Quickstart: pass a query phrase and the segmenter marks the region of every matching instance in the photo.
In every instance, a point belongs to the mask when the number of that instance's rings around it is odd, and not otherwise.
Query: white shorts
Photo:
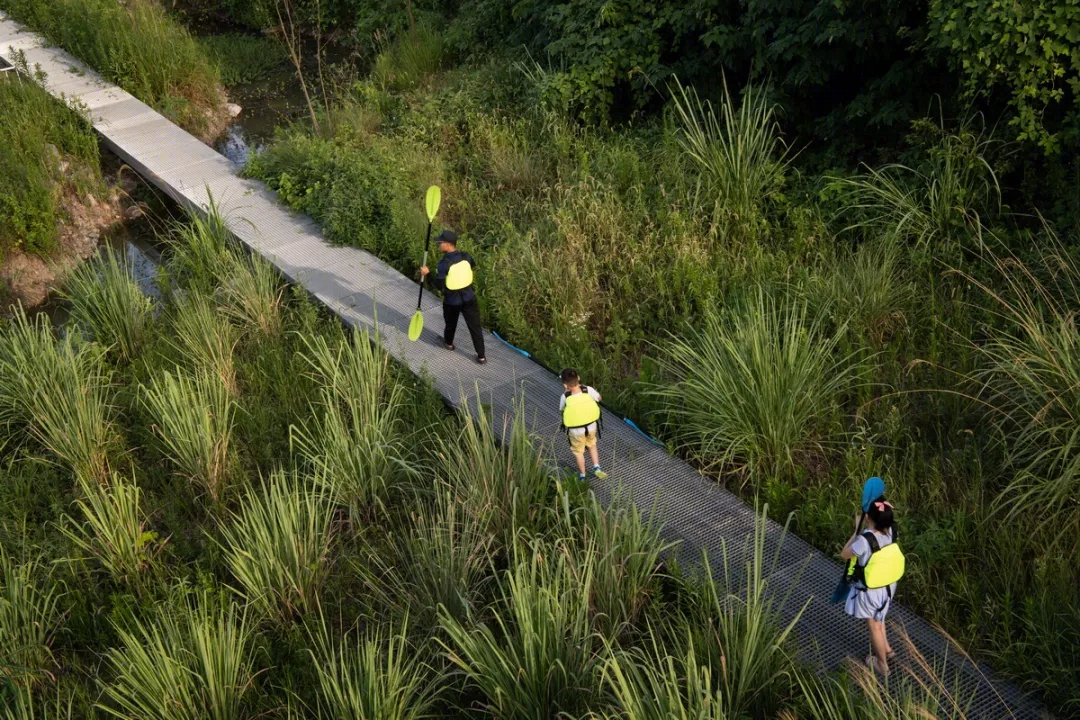
[[[872,619],[878,621],[884,621],[891,603],[890,588],[882,588],[868,589],[851,586],[845,605],[845,612],[853,617],[861,619]],[[892,593],[895,593],[895,582],[891,587]]]

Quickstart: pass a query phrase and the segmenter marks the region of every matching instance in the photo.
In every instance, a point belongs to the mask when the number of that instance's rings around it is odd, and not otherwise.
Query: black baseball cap
[[[436,244],[444,242],[456,246],[458,238],[457,234],[451,230],[447,229],[443,229],[436,238]]]

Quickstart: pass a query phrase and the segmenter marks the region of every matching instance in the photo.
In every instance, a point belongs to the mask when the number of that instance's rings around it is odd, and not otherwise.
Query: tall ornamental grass
[[[774,117],[775,105],[769,101],[763,88],[747,85],[739,107],[729,93],[725,79],[718,111],[707,101],[701,101],[693,88],[687,89],[676,81],[676,90],[673,94],[674,106],[683,126],[679,142],[684,151],[698,166],[708,186],[716,195],[718,207],[736,221],[753,219],[761,213],[767,200],[781,188],[789,161],[787,149],[780,137],[780,128]]]
[[[243,327],[248,328],[259,338],[269,338],[279,334],[283,323],[281,309],[285,286],[276,269],[269,263],[255,254],[245,257],[237,253],[232,253],[232,262],[219,290],[226,313]]]
[[[778,594],[768,580],[778,568],[778,562],[787,530],[785,526],[776,541],[774,554],[770,557],[766,548],[766,538],[770,531],[766,505],[756,519],[753,532],[745,538],[747,552],[739,554],[748,558],[744,564],[735,562],[726,542],[723,546],[724,583],[706,582],[697,611],[692,613],[687,635],[695,647],[718,672],[718,688],[722,691],[729,717],[774,717],[794,686],[793,668],[790,656],[789,638],[810,601],[806,602],[786,623],[781,620],[780,611],[789,601],[790,590],[785,594]],[[800,568],[787,568],[797,584]],[[741,591],[735,573],[743,572],[744,581]]]
[[[1001,290],[971,278],[990,300],[1000,320],[990,328],[988,341],[975,346],[985,362],[974,378],[982,387],[985,400],[1000,411],[989,416],[1004,442],[1010,469],[1007,486],[995,501],[995,510],[1010,518],[1032,518],[1039,526],[1051,528],[1052,536],[1069,548],[1074,559],[1077,555],[1080,506],[1080,336],[1077,323],[1080,310],[1080,264],[1049,231],[1045,243],[1026,264],[1017,257],[990,255],[993,270],[1000,279]]]
[[[31,319],[20,309],[0,333],[0,419],[10,439],[21,440],[25,429],[77,477],[102,482],[107,478],[109,450],[116,442],[111,381],[104,362],[104,349],[95,343],[84,342],[71,333],[58,337],[47,316],[38,315]]]
[[[843,352],[840,344],[847,326],[827,329],[823,313],[811,313],[805,304],[785,297],[779,299],[759,288],[744,304],[702,318],[700,327],[689,337],[674,337],[662,347],[659,362],[666,382],[650,386],[645,392],[660,404],[672,437],[706,467],[743,474],[743,479],[757,482],[769,473],[789,471],[810,454],[821,453],[830,438],[822,437],[828,418],[842,398],[860,379],[860,357],[854,352]]]
[[[359,514],[385,510],[390,496],[411,488],[418,474],[407,460],[414,455],[402,413],[406,397],[404,388],[393,376],[388,354],[371,342],[366,331],[353,334],[351,341],[332,345],[324,337],[304,338],[305,356],[314,377],[322,386],[313,407],[315,419],[292,428],[292,441],[296,452],[314,472],[319,482],[326,483],[337,501]]]
[[[560,553],[548,554],[541,544],[518,541],[510,566],[501,580],[502,593],[493,611],[493,620],[478,627],[454,619],[441,611],[442,628],[448,638],[443,643],[450,660],[465,674],[469,685],[481,695],[483,708],[493,716],[509,720],[542,720],[563,715],[582,717],[598,697],[601,663],[597,638],[588,607],[592,575],[575,573],[566,557]]]
[[[410,516],[409,528],[395,545],[395,551],[385,558],[378,553],[371,553],[372,570],[368,572],[367,585],[374,597],[398,614],[410,617],[422,627],[429,628],[437,623],[437,614],[441,611],[454,620],[463,621],[477,608],[493,564],[493,537],[483,524],[471,515],[452,490],[438,483],[434,490],[434,506],[419,505]]]
[[[455,490],[474,519],[505,546],[510,546],[519,530],[534,530],[539,528],[554,487],[552,472],[544,457],[542,447],[537,446],[529,433],[524,409],[520,402],[512,416],[493,421],[482,404],[475,410],[466,410],[457,437],[436,437],[435,445],[446,479]]]
[[[565,494],[561,511],[561,526],[567,537],[560,541],[561,549],[581,568],[592,568],[591,594],[587,599],[599,630],[607,636],[612,637],[635,628],[659,594],[659,574],[661,570],[661,556],[673,548],[675,543],[665,543],[660,538],[660,525],[644,518],[636,507],[619,499],[606,511],[594,495],[590,494],[584,505],[572,509]]]
[[[54,43],[82,60],[109,80],[178,121],[188,129],[199,133],[207,127],[206,113],[219,107],[219,75],[216,67],[190,33],[167,13],[163,6],[151,0],[131,0],[121,3],[110,0],[4,0],[3,9],[10,17],[47,37]]]
[[[79,481],[81,496],[74,501],[82,520],[66,515],[63,532],[81,552],[96,560],[116,583],[140,593],[153,578],[156,557],[163,544],[156,533],[147,529],[147,522],[140,503],[141,490],[135,481],[114,472],[107,486]]]
[[[324,621],[312,638],[308,649],[318,681],[317,717],[326,720],[418,720],[434,717],[434,706],[440,692],[440,679],[418,659],[420,654],[407,642],[407,625],[385,634],[376,630],[363,636],[348,634],[340,640],[333,638]]]
[[[126,363],[134,359],[139,351],[151,318],[152,301],[140,289],[127,265],[112,248],[107,248],[99,261],[79,265],[66,278],[62,295],[70,304],[72,321],[91,334],[96,341],[109,348],[120,361]]]
[[[253,632],[244,613],[233,603],[227,603],[208,594],[187,597],[163,606],[150,618],[134,619],[129,627],[116,626],[118,645],[106,651],[105,658],[110,680],[104,687],[105,700],[97,706],[106,715],[118,718],[139,718],[143,720],[190,720],[195,717],[210,720],[238,720],[249,716],[244,710],[244,698],[251,688]]]
[[[955,249],[972,239],[981,246],[979,227],[983,220],[995,217],[1001,211],[1001,189],[988,157],[995,142],[988,134],[972,132],[965,124],[955,133],[933,127],[937,140],[921,154],[922,162],[914,167],[896,163],[867,169],[863,174],[848,178],[835,178],[837,185],[844,190],[844,216],[858,219],[849,229],[859,229],[871,236],[884,236],[891,239],[907,241],[919,248],[936,253]],[[924,129],[931,123],[925,119],[920,124]]]
[[[142,388],[142,400],[146,408],[154,418],[163,451],[179,472],[204,491],[215,505],[220,503],[227,493],[230,467],[230,450],[237,404],[219,378],[201,374],[193,377],[178,369],[176,372],[164,372]]]
[[[47,679],[56,667],[51,645],[63,613],[60,604],[62,595],[53,584],[42,585],[40,581],[44,569],[42,561],[34,560],[18,563],[0,547],[0,649],[0,689],[6,685],[18,691],[34,688]]]
[[[602,717],[611,720],[728,720],[733,716],[729,714],[727,698],[716,679],[717,669],[698,660],[691,641],[683,656],[677,659],[663,650],[654,637],[650,652],[634,651],[613,651],[604,666],[604,684],[613,697],[615,708],[603,712]]]
[[[249,492],[240,509],[221,529],[226,565],[244,589],[244,595],[260,615],[281,622],[304,616],[317,607],[320,592],[330,571],[333,518],[335,507],[324,485],[311,483],[304,478],[278,471],[257,490]]]
[[[846,720],[857,717],[873,720],[967,720],[988,715],[971,713],[971,698],[959,690],[960,676],[948,673],[940,665],[930,662],[918,649],[906,632],[900,631],[897,635],[906,661],[902,666],[902,673],[893,673],[886,684],[864,663],[849,662],[846,667],[846,677],[812,675],[804,670],[796,674],[800,697],[800,713],[785,709],[777,716],[782,720]],[[991,711],[1003,718],[1015,716],[1003,702]],[[974,663],[960,648],[956,649],[968,661]]]
[[[232,395],[237,395],[238,390],[234,352],[239,338],[237,328],[222,314],[209,297],[200,293],[193,293],[184,298],[176,307],[172,325],[173,335],[171,342],[176,350],[190,365],[196,374],[210,374]]]
[[[173,224],[169,237],[169,244],[172,251],[168,263],[170,277],[176,278],[187,288],[209,294],[225,280],[227,270],[232,266],[233,257],[228,246],[230,236],[227,221],[212,195],[209,200],[207,215],[193,214],[184,221]]]

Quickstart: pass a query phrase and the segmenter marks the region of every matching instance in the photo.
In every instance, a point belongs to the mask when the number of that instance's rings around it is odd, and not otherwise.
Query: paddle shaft
[[[430,238],[432,225],[432,221],[429,221],[422,264],[422,266],[426,266],[430,243]],[[421,307],[424,285],[425,278],[422,274],[420,281],[420,286],[418,298],[417,310],[419,311]]]

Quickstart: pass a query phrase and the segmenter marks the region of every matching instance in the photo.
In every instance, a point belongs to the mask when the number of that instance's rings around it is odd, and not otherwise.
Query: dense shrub
[[[0,84],[0,107],[4,107],[3,120],[0,124],[0,143],[5,157],[0,165],[0,261],[7,252],[18,249],[42,253],[54,249],[63,218],[61,199],[65,194],[98,191],[102,186],[97,144],[92,128],[79,113],[58,102],[26,76],[8,74]]]

